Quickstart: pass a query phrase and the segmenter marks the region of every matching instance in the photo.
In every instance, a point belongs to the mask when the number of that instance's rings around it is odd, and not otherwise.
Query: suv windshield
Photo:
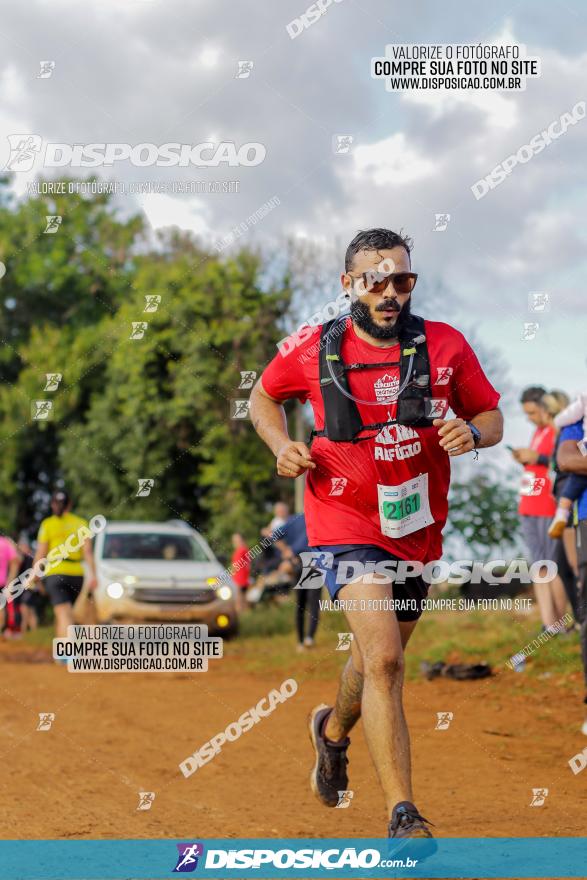
[[[182,560],[205,562],[212,561],[205,550],[192,536],[151,532],[147,533],[125,533],[118,532],[105,535],[103,553],[103,559],[118,559],[167,560],[167,561]]]

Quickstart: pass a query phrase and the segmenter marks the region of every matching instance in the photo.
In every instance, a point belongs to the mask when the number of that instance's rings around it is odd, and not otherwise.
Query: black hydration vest
[[[331,321],[322,325],[319,359],[320,384],[324,408],[325,428],[320,431],[312,431],[311,437],[325,437],[334,442],[358,442],[373,436],[362,437],[358,436],[364,431],[380,430],[388,425],[397,424],[416,427],[430,427],[433,419],[429,417],[430,408],[428,404],[432,397],[431,388],[429,355],[426,343],[424,318],[411,314],[407,323],[401,330],[400,342],[400,360],[396,362],[344,364],[341,355],[343,332],[328,334],[336,321]],[[400,389],[406,381],[411,357],[412,369],[409,383],[399,395],[397,401],[397,418],[376,424],[363,424],[356,402],[342,393],[332,378],[331,370],[343,389],[350,391],[346,372],[357,370],[400,366]]]

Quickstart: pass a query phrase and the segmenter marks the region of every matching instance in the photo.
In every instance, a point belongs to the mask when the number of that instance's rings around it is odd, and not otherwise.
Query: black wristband
[[[536,464],[547,467],[549,467],[550,463],[550,458],[547,456],[543,454],[539,454],[537,459]]]
[[[478,428],[469,421],[465,422],[470,429],[473,436],[474,444],[476,450],[481,440],[481,434]]]

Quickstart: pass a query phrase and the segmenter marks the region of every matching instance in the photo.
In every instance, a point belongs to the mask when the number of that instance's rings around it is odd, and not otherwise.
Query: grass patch
[[[53,623],[45,623],[37,628],[36,630],[28,631],[23,637],[21,643],[29,645],[38,648],[40,647],[52,651],[52,641],[55,636],[54,627]]]
[[[565,676],[582,672],[578,634],[552,637],[542,644],[538,642],[540,624],[537,616],[505,611],[473,611],[469,612],[425,612],[411,638],[406,657],[406,674],[408,679],[421,678],[420,663],[425,660],[429,662],[466,663],[487,662],[498,672],[512,672],[507,666],[508,659],[528,645],[535,648],[526,659],[525,675],[532,680],[544,675]],[[282,605],[260,607],[242,617],[241,637],[225,646],[225,656],[237,657],[244,670],[255,673],[273,671],[291,672],[302,667],[313,677],[328,677],[342,666],[349,654],[336,651],[337,633],[349,630],[342,612],[322,612],[315,650],[295,654],[294,602],[289,600]],[[568,681],[569,687],[576,688],[576,682]]]
[[[516,688],[531,687],[541,677],[553,675],[557,685],[575,690],[581,687],[582,669],[578,634],[552,637],[542,644],[536,642],[541,627],[536,614],[523,615],[505,611],[425,612],[411,638],[406,657],[406,677],[413,680],[421,677],[420,665],[422,661],[456,663],[488,662],[496,672],[513,674],[506,664],[510,657],[528,645],[535,647],[526,660],[524,674],[515,674]],[[315,649],[296,654],[295,617],[295,602],[289,599],[282,604],[263,605],[242,615],[239,637],[225,643],[224,652],[227,661],[234,660],[243,672],[255,674],[281,674],[286,677],[334,679],[349,656],[348,652],[336,651],[338,633],[349,631],[346,621],[341,611],[322,612]],[[54,631],[52,624],[47,624],[34,631],[26,634],[21,643],[51,650]]]

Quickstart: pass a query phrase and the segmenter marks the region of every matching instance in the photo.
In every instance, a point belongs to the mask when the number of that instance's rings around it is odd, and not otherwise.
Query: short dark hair
[[[520,400],[522,404],[530,402],[542,404],[543,398],[547,392],[542,386],[528,386],[522,393]]]
[[[410,257],[413,246],[413,242],[408,236],[383,228],[375,228],[369,230],[359,231],[348,246],[345,255],[345,272],[349,271],[353,264],[355,255],[361,250],[388,250],[399,246],[403,247]]]

